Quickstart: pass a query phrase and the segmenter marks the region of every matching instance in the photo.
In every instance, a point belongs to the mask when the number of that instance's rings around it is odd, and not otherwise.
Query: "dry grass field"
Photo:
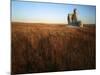
[[[12,54],[11,58],[12,63],[11,64],[12,74],[16,74],[33,73],[48,72],[63,71],[78,70],[91,69],[95,69],[95,56],[96,50],[95,46],[96,42],[96,33],[95,31],[96,27],[94,26],[86,26],[86,24],[83,28],[77,27],[71,27],[67,25],[61,24],[52,24],[34,23],[22,23],[12,22],[11,25],[11,31],[12,35],[11,44],[12,51],[11,49]]]

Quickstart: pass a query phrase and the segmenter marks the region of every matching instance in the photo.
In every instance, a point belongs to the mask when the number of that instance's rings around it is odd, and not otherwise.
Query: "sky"
[[[11,21],[14,22],[24,22],[39,23],[57,23],[57,24],[59,23],[64,24],[68,23],[67,21],[67,17],[68,13],[73,13],[73,9],[76,8],[77,10],[78,20],[83,22],[85,24],[95,24],[96,22],[96,6],[84,5],[78,5],[70,4],[52,3],[36,2],[23,1],[19,1],[13,0],[11,4],[12,4],[11,9],[12,9],[11,14]]]

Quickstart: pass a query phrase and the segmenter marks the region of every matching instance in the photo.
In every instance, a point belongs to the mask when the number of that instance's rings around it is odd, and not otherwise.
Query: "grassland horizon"
[[[42,23],[42,22],[16,22],[16,21],[12,21],[11,23],[18,23],[18,24],[21,23],[21,24],[33,24],[34,25],[34,24],[37,24],[38,25],[38,24],[44,24],[44,25],[70,25],[68,23],[46,23],[44,22]],[[96,27],[96,24],[83,24],[84,26],[95,26]],[[71,26],[71,25],[70,26]]]

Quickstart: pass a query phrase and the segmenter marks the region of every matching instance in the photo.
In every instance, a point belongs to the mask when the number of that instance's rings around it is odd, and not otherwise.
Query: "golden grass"
[[[75,27],[77,28],[72,27],[68,27],[67,25],[60,24],[56,25],[33,23],[12,23],[11,28],[12,26],[12,45],[11,43],[12,49],[12,64],[11,70],[12,68],[12,74],[27,73],[31,73],[48,72],[61,71],[76,70],[91,69],[95,69],[95,26],[93,27],[87,26],[83,28]]]

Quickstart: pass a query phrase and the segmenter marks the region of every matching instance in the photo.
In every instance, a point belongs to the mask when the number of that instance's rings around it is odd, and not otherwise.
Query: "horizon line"
[[[11,23],[32,23],[43,24],[67,24],[68,26],[68,23],[51,23],[39,22],[21,22],[15,21],[11,21]],[[97,25],[95,24],[88,24],[87,22],[87,25]],[[85,23],[84,22],[84,24],[85,24]]]

